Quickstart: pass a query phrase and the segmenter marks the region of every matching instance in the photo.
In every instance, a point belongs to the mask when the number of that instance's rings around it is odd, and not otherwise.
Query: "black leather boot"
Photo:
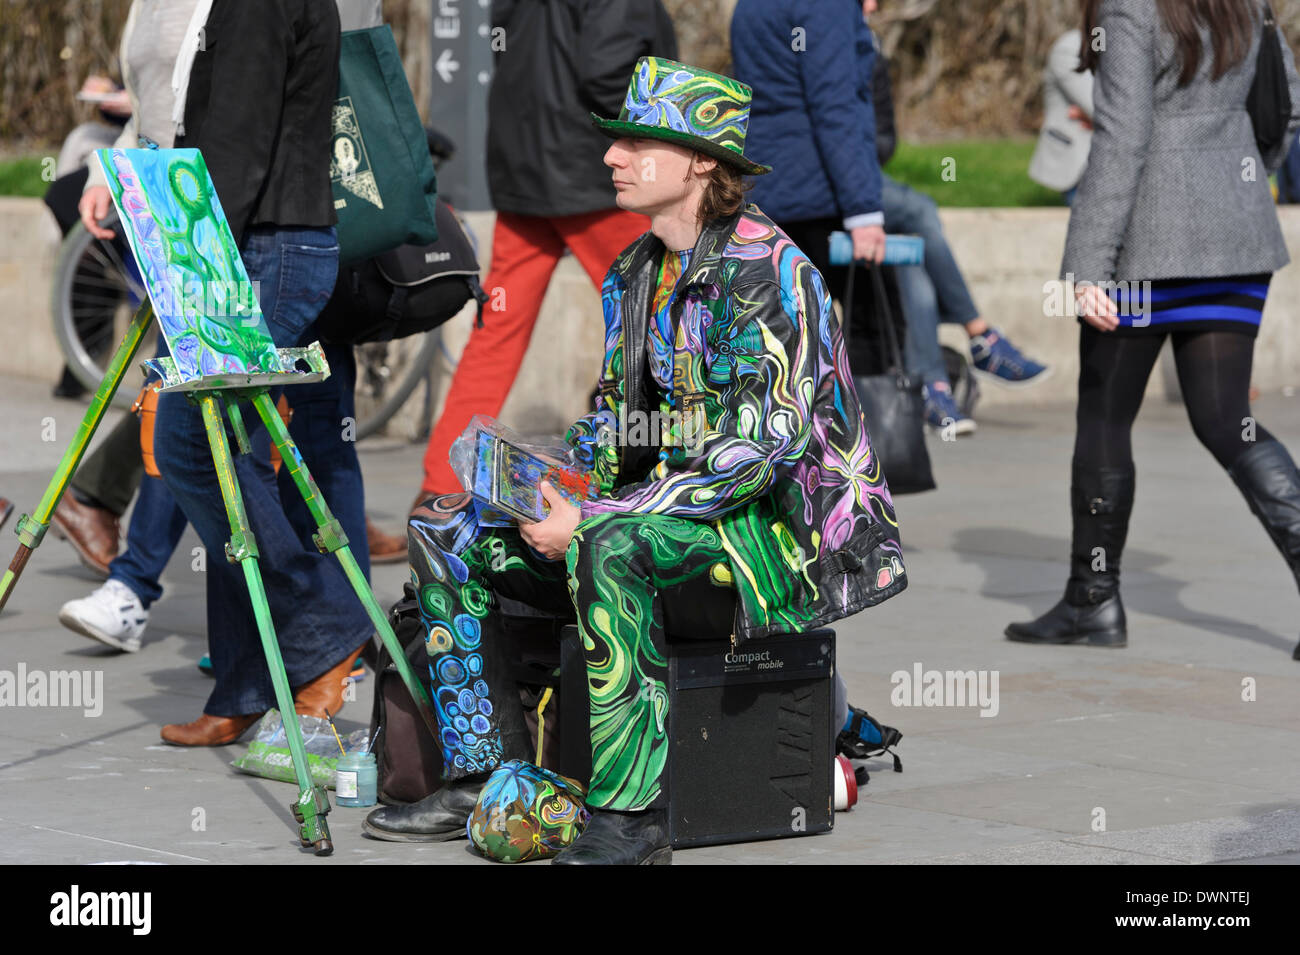
[[[1096,646],[1119,647],[1127,646],[1126,617],[1119,593],[1120,560],[1126,539],[1135,486],[1135,469],[1086,468],[1074,463],[1071,496],[1073,523],[1070,576],[1064,598],[1045,614],[1031,622],[1010,624],[1004,632],[1008,639],[1019,642],[1046,644],[1065,644],[1083,642]]]
[[[1241,455],[1228,472],[1244,496],[1252,512],[1261,522],[1286,561],[1300,588],[1300,471],[1284,446],[1275,439],[1259,443]],[[1300,660],[1300,643],[1293,652],[1293,659]]]
[[[667,810],[647,810],[636,812],[620,812],[592,810],[591,819],[581,836],[570,846],[554,857],[552,864],[575,865],[654,865],[671,864],[672,851],[669,842]]]
[[[453,781],[420,801],[404,806],[382,806],[369,813],[363,823],[363,832],[374,838],[387,841],[412,842],[438,842],[467,837],[466,826],[486,778],[485,773]]]

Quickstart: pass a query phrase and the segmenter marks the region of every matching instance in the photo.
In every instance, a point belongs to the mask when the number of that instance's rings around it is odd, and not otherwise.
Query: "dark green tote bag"
[[[420,120],[390,27],[384,26],[342,33],[339,89],[333,112],[330,170],[342,263],[359,262],[405,244],[429,244],[436,241],[436,178],[423,125]]]

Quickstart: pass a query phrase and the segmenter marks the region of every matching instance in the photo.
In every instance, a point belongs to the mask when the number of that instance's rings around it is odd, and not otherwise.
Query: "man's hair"
[[[698,212],[698,217],[701,223],[732,216],[744,206],[746,193],[751,186],[744,181],[743,175],[735,166],[719,160],[715,167],[710,171]]]

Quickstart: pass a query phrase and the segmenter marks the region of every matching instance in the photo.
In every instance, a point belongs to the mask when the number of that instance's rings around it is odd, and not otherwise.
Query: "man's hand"
[[[519,525],[520,534],[528,545],[548,559],[554,560],[563,558],[581,517],[581,509],[571,503],[557,492],[549,482],[543,481],[539,486],[544,500],[550,505],[550,512],[543,521]]]
[[[78,205],[81,220],[88,232],[97,239],[106,240],[112,239],[115,234],[113,230],[100,227],[99,221],[107,217],[112,206],[111,194],[107,186],[92,186],[84,192]]]
[[[853,245],[853,255],[855,261],[865,261],[875,264],[879,264],[884,260],[886,241],[886,234],[884,228],[879,226],[864,226],[852,230],[850,234]]]

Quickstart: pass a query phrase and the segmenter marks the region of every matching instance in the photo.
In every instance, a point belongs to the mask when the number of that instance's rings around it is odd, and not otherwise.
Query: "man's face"
[[[686,148],[656,140],[623,138],[615,141],[604,156],[604,163],[611,168],[617,204],[622,209],[653,216],[685,200],[689,191],[689,176],[693,153]]]

